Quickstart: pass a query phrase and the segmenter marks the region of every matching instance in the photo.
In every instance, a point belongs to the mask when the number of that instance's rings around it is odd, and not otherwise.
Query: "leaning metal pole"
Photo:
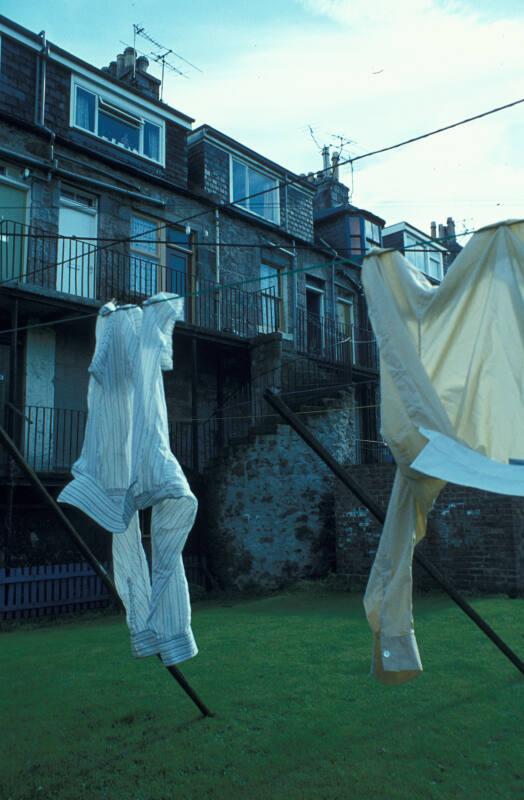
[[[26,476],[32,485],[51,509],[80,551],[87,562],[91,565],[111,594],[120,608],[123,609],[123,605],[118,593],[113,579],[88,546],[63,511],[50,494],[2,426],[0,426],[0,443],[5,447],[9,454]],[[198,696],[189,684],[179,669],[175,665],[165,667],[199,709],[204,716],[213,716],[213,714]]]
[[[266,389],[264,396],[266,400],[299,435],[306,443],[324,462],[328,467],[341,481],[371,512],[380,524],[384,524],[386,514],[383,508],[375,503],[373,499],[334,458],[278,395],[271,389]],[[524,663],[469,604],[462,596],[432,564],[428,561],[424,555],[415,551],[414,558],[433,578],[436,582],[513,664],[524,675]]]

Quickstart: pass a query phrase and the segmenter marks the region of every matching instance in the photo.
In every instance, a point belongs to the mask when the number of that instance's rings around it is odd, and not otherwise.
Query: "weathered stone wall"
[[[429,517],[432,530],[417,547],[461,591],[524,593],[524,499],[503,496],[449,484],[440,495]],[[355,587],[365,586],[378,543],[381,528],[361,503],[342,486],[337,486],[335,507],[336,527],[337,572],[348,576]],[[387,465],[353,466],[347,467],[351,473],[381,506],[386,507],[390,494],[395,467]],[[420,568],[415,565],[414,576],[416,586],[427,588],[434,586],[432,579]]]
[[[205,499],[208,517],[208,552],[211,568],[224,587],[275,587],[298,578],[324,575],[335,567],[334,513],[334,477],[297,434],[284,424],[275,424],[273,433],[252,435],[251,441],[226,448],[220,460],[209,471]],[[354,418],[352,393],[346,393],[335,399],[326,399],[302,418],[336,457],[345,460],[351,457]]]

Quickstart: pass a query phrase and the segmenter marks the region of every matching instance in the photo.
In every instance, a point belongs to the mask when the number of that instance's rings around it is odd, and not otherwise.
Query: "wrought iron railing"
[[[375,442],[357,439],[355,443],[355,463],[360,465],[369,464],[394,464],[394,458],[387,444],[383,442]]]
[[[79,456],[83,442],[87,417],[87,412],[83,411],[48,407],[26,406],[23,415],[23,452],[28,462],[36,471],[45,473],[68,472],[75,461]]]
[[[378,370],[378,353],[376,341],[371,330],[344,323],[327,314],[323,315],[315,314],[299,307],[296,311],[296,343],[298,352],[335,364],[351,364],[357,367]]]
[[[295,399],[307,400],[309,395],[318,397],[319,391],[348,389],[350,376],[346,369],[335,368],[318,373],[311,365],[292,362],[259,377],[232,394],[220,408],[206,421],[177,421],[170,428],[171,448],[182,465],[201,472],[222,452],[225,446],[248,440],[254,433],[274,430],[275,422],[280,421],[263,397],[265,389],[270,387],[280,391],[285,399],[292,404]],[[84,411],[48,407],[26,406],[23,411],[22,428],[22,450],[29,464],[39,473],[68,473],[81,452],[88,413]],[[392,463],[393,459],[389,448],[383,443],[357,439],[354,452],[356,464]]]
[[[11,282],[84,299],[106,302],[114,297],[121,303],[141,302],[147,297],[161,291],[172,292],[185,296],[185,321],[198,327],[228,333],[245,338],[277,331],[279,324],[279,301],[272,287],[262,290],[246,290],[234,285],[224,285],[179,271],[147,258],[137,256],[111,245],[103,244],[99,246],[75,238],[46,234],[43,230],[8,220],[0,220],[0,283]]]

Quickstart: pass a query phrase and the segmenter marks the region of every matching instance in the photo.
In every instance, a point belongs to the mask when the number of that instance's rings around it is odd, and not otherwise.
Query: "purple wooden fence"
[[[49,565],[0,569],[0,619],[23,618],[71,612],[89,608],[97,608],[107,606],[110,599],[110,593],[88,563],[71,563],[59,565]],[[205,559],[190,554],[183,556],[188,582],[205,587],[207,582],[205,574]]]
[[[73,563],[69,564],[22,567],[0,570],[0,619],[21,618],[70,612],[88,608],[107,606],[109,599],[109,591],[87,563]]]

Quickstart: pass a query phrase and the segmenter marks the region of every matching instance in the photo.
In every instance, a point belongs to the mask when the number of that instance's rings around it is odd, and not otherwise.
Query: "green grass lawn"
[[[129,654],[127,630],[120,616],[92,616],[53,626],[22,626],[0,637],[1,708],[0,797],[5,800],[77,800],[105,798],[112,800],[261,799],[348,800],[453,800],[524,800],[524,678],[473,624],[443,596],[426,596],[416,599],[417,635],[426,672],[417,679],[400,687],[383,687],[368,676],[371,639],[358,596],[317,590],[292,592],[264,598],[196,603],[193,625],[201,653],[182,667],[185,675],[217,715],[205,720],[156,658],[134,661]],[[488,598],[474,601],[475,606],[518,653],[524,657],[524,600]]]

